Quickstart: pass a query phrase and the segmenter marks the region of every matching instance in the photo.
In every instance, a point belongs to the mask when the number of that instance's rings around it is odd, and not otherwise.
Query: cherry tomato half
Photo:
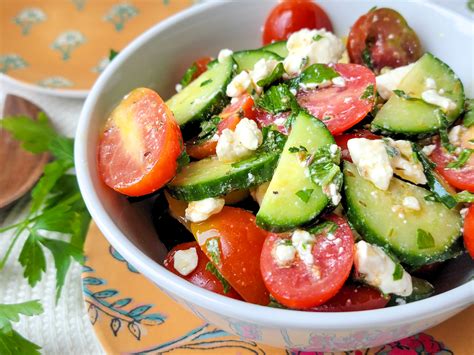
[[[250,119],[254,119],[256,114],[254,106],[254,100],[248,93],[240,97],[234,102],[225,107],[220,116],[222,120],[218,125],[217,130],[217,134],[220,134],[225,129],[235,130],[236,126],[240,121],[242,116]],[[203,142],[199,142],[196,140],[192,140],[186,143],[186,151],[189,156],[196,159],[202,159],[212,155],[216,154],[217,140],[208,140]]]
[[[307,0],[286,0],[274,7],[265,21],[263,33],[263,44],[266,45],[276,41],[286,40],[291,34],[304,28],[313,29],[320,29],[324,28],[329,31],[333,32],[333,28],[330,20],[327,14],[322,8],[311,1]]]
[[[207,265],[210,262],[205,254],[200,248],[197,242],[193,242],[183,243],[176,246],[169,252],[164,262],[164,265],[168,270],[194,284],[200,287],[219,294],[232,298],[241,300],[241,298],[235,290],[231,287],[227,290],[225,290],[223,282],[213,273]],[[174,256],[177,251],[190,249],[191,248],[195,248],[198,256],[198,263],[195,269],[189,274],[185,276],[179,273],[174,267]]]
[[[378,72],[385,67],[396,68],[414,62],[422,56],[423,50],[417,34],[411,29],[405,19],[399,13],[392,9],[386,8],[380,8],[369,12],[358,19],[352,27],[348,39],[347,46],[350,58],[353,63],[366,65]]]
[[[264,305],[269,304],[269,295],[260,273],[260,262],[259,257],[267,232],[256,226],[254,215],[242,209],[230,207],[224,207],[220,213],[212,216],[205,221],[191,224],[192,231],[199,244],[204,252],[228,282],[242,297],[247,302]]]
[[[364,285],[345,284],[336,295],[320,306],[312,308],[311,311],[324,312],[341,312],[360,311],[383,308],[386,306],[390,299],[390,297],[384,295],[379,291],[374,288]]]
[[[163,186],[174,177],[177,167],[177,158],[181,154],[183,145],[180,129],[174,118],[172,113],[157,93],[147,88],[138,88],[129,93],[118,105],[107,120],[98,148],[98,168],[101,178],[108,186],[121,193],[131,196],[140,196],[150,194]]]
[[[451,169],[447,168],[448,164],[457,158],[450,154],[440,145],[439,139],[436,142],[436,148],[429,157],[436,165],[436,170],[448,183],[457,188],[462,190],[466,190],[474,193],[474,156],[472,155],[466,164],[461,169]],[[474,125],[461,137],[461,148],[471,148],[473,144],[469,141],[474,138]]]
[[[380,136],[376,135],[371,132],[367,130],[361,130],[354,130],[353,132],[340,135],[335,137],[336,144],[341,148],[341,155],[342,159],[352,162],[352,160],[347,146],[347,142],[351,139],[356,138],[364,138],[373,140],[382,138]]]
[[[471,205],[469,208],[464,220],[464,225],[463,230],[464,244],[472,259],[474,259],[474,205]]]
[[[208,56],[205,56],[195,61],[194,64],[196,65],[197,69],[194,73],[192,77],[192,80],[194,80],[207,70],[207,65],[211,60],[212,62],[212,58]]]
[[[270,234],[265,241],[260,259],[262,275],[266,286],[274,298],[280,303],[290,308],[301,309],[306,309],[318,306],[326,302],[337,294],[347,279],[353,266],[354,244],[354,238],[351,230],[345,219],[333,214],[325,218],[337,224],[337,229],[331,236],[326,231],[316,236],[316,240],[312,248],[312,253],[314,260],[312,266],[306,265],[297,253],[295,259],[288,265],[279,265],[275,257],[275,252],[277,245],[288,240],[288,236],[281,234]]]
[[[339,87],[334,85],[326,87],[308,90],[302,90],[297,93],[297,100],[300,105],[308,110],[311,114],[324,122],[333,135],[337,135],[352,127],[363,119],[373,109],[375,102],[375,76],[370,70],[363,66],[355,64],[335,64],[334,68],[342,77],[345,81],[345,86]]]

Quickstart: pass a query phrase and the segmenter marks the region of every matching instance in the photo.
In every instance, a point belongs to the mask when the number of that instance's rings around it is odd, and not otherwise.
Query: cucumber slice
[[[401,261],[414,267],[438,261],[443,261],[453,256],[450,249],[455,247],[455,242],[461,233],[462,220],[458,210],[452,210],[440,203],[424,200],[430,193],[425,189],[405,182],[397,178],[393,178],[387,191],[379,190],[369,181],[360,176],[355,165],[345,161],[343,170],[344,178],[344,189],[347,207],[347,216],[354,227],[367,241],[388,249],[396,255]],[[402,205],[403,197],[414,196],[419,202],[421,209],[417,211],[410,210],[402,211],[392,207]],[[427,237],[430,243],[421,243],[426,240],[422,237]]]
[[[167,189],[172,196],[177,199],[189,201],[195,201],[210,197],[216,197],[224,195],[234,190],[243,189],[258,185],[270,180],[278,161],[279,153],[275,152],[273,153],[263,153],[236,163],[225,163],[214,157],[190,163],[167,185]]]
[[[330,144],[334,144],[334,139],[324,124],[309,114],[302,111],[296,116],[291,132],[285,145],[281,157],[259,211],[256,220],[257,225],[267,230],[278,232],[286,231],[311,222],[325,209],[329,202],[321,187],[313,182],[306,167],[302,163],[297,153],[290,152],[290,148],[303,146],[309,154],[314,154],[320,147]]]
[[[236,52],[232,55],[238,67],[238,72],[245,70],[249,71],[253,69],[254,65],[261,59],[269,60],[271,59],[279,61],[284,60],[280,56],[272,52],[261,49],[257,49],[253,50],[245,50]]]
[[[413,68],[402,81],[398,89],[415,100],[412,100],[393,95],[381,109],[377,114],[372,124],[373,130],[409,136],[420,136],[434,134],[440,128],[439,107],[426,103],[420,99],[423,92],[427,90],[426,79],[431,78],[436,82],[436,88],[445,90],[443,95],[456,103],[456,108],[445,115],[450,124],[459,116],[463,109],[464,103],[464,91],[462,83],[449,66],[431,54],[427,52],[423,57],[418,60]]]
[[[289,53],[286,45],[286,41],[279,41],[270,44],[266,46],[262,47],[262,49],[272,52],[284,58],[289,55],[287,54]]]
[[[187,86],[180,92],[171,97],[166,103],[173,113],[176,120],[181,126],[191,121],[198,121],[208,119],[213,115],[219,113],[229,100],[225,93],[227,86],[232,79],[234,61],[230,58],[214,66],[205,72]]]

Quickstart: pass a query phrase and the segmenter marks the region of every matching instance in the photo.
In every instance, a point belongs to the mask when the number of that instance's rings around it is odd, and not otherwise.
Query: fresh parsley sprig
[[[19,315],[32,316],[43,313],[43,306],[36,300],[26,302],[15,304],[0,304],[0,354],[40,354],[39,350],[41,349],[39,346],[27,340],[12,328],[12,322],[18,322],[20,319]]]
[[[44,249],[48,249],[52,253],[56,269],[56,301],[59,299],[67,272],[73,259],[81,263],[83,259],[83,246],[90,217],[81,196],[75,176],[69,172],[74,166],[73,154],[74,140],[58,134],[51,125],[46,115],[42,112],[38,114],[37,120],[33,120],[27,116],[9,117],[0,120],[0,126],[12,133],[15,139],[21,141],[24,149],[33,153],[50,152],[55,159],[45,166],[44,173],[31,192],[31,204],[26,218],[18,223],[0,229],[0,233],[10,230],[15,229],[12,241],[0,260],[0,270],[4,267],[14,247],[22,234],[27,233],[27,238],[22,248],[18,259],[24,270],[24,276],[32,288],[40,281],[46,268]],[[59,233],[63,235],[62,239],[53,239],[46,236],[46,231]]]

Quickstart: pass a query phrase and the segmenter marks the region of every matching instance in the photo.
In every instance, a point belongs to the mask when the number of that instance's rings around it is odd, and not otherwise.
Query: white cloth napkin
[[[16,303],[36,299],[40,300],[44,308],[44,312],[41,316],[29,317],[22,317],[21,321],[15,325],[15,329],[28,339],[41,346],[43,354],[66,354],[91,355],[104,353],[98,341],[95,336],[84,305],[82,293],[81,275],[81,266],[74,262],[69,272],[64,286],[61,298],[56,306],[55,301],[55,270],[53,260],[49,252],[45,252],[47,263],[47,270],[41,282],[32,289],[22,276],[23,271],[21,266],[17,261],[24,238],[16,244],[8,262],[0,273],[0,303]],[[79,99],[67,99],[39,93],[0,74],[0,109],[3,110],[4,99],[6,94],[14,94],[28,99],[43,109],[47,114],[58,131],[72,137],[75,131],[83,100]],[[20,201],[9,211],[0,213],[0,227],[16,223],[25,216],[29,201],[26,197]],[[0,254],[3,255],[11,240],[13,231],[0,234]]]

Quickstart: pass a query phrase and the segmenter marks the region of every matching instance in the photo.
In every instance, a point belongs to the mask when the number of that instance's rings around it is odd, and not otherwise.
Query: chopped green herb
[[[385,144],[385,149],[390,158],[391,156],[392,158],[400,155],[400,153],[398,149],[394,147],[390,144],[390,140],[386,138],[384,138],[382,139]]]
[[[364,91],[360,98],[361,99],[371,100],[375,98],[374,93],[375,93],[374,86],[373,84],[369,84]]]
[[[318,41],[322,39],[323,38],[324,38],[322,35],[318,34],[314,36],[313,37],[313,41],[317,42]]]
[[[306,203],[308,202],[310,198],[312,193],[313,193],[314,189],[305,189],[303,190],[299,190],[299,191],[295,193],[302,201]]]
[[[312,65],[307,68],[301,73],[299,77],[292,79],[289,84],[291,88],[298,89],[300,85],[303,86],[318,85],[332,80],[332,79],[341,76],[335,70],[324,64],[317,63]]]
[[[335,222],[329,221],[325,221],[309,229],[308,232],[315,235],[318,235],[323,233],[328,234],[333,234],[337,231],[338,227],[338,226]]]
[[[456,201],[462,203],[474,203],[474,194],[469,192],[469,191],[464,190],[456,194],[455,197]]]
[[[395,267],[392,277],[393,275],[393,280],[396,281],[402,279],[404,271],[402,266],[398,263],[397,264],[396,262]]]
[[[377,6],[373,6],[368,12],[372,12],[376,10],[377,8]]]
[[[195,62],[193,65],[187,69],[182,78],[180,82],[183,88],[187,86],[192,82],[194,74],[197,72],[198,68]]]
[[[275,114],[296,109],[299,109],[298,102],[297,104],[296,99],[289,89],[285,84],[280,84],[275,86],[271,86],[268,90],[263,93],[260,98],[256,100],[256,105],[273,114]]]
[[[407,94],[402,90],[395,89],[397,90],[393,90],[393,93],[397,95],[397,96],[406,100],[420,100],[417,98],[412,97]]]
[[[227,281],[217,269],[214,265],[213,263],[209,262],[206,265],[205,269],[213,274],[221,283],[223,287],[223,292],[226,294],[230,291],[231,287],[229,283]]]
[[[305,152],[307,152],[307,149],[305,147],[300,145],[299,147],[293,146],[288,149],[290,153]]]
[[[451,144],[449,140],[448,129],[450,124],[445,114],[439,109],[435,111],[437,112],[440,127],[439,129],[439,133],[442,146],[449,152],[451,153],[455,151],[456,147],[452,144]]]
[[[181,153],[178,157],[177,159],[178,167],[178,172],[185,166],[189,164],[190,160],[190,158],[185,149],[183,149]]]
[[[285,72],[284,68],[283,63],[279,62],[273,70],[271,74],[267,77],[258,81],[257,84],[258,86],[263,87],[263,88],[268,86],[281,79],[283,75]]]
[[[326,121],[331,120],[332,117],[330,116],[324,116],[323,119],[323,121]]]
[[[200,87],[202,87],[211,83],[212,81],[212,79],[210,79],[203,81],[200,85]]]
[[[433,237],[430,233],[425,231],[422,229],[417,229],[417,245],[419,249],[424,249],[431,248],[435,246],[435,242]]]
[[[275,125],[271,125],[262,128],[263,141],[259,148],[258,147],[257,153],[264,152],[272,153],[275,152],[281,152],[286,142],[287,137],[276,129]]]
[[[309,171],[313,182],[319,186],[324,187],[331,183],[336,179],[342,174],[339,166],[340,162],[340,149],[336,150],[335,155],[331,151],[331,145],[329,144],[318,149],[316,153],[312,157],[312,161],[309,165]]]
[[[120,52],[113,50],[115,49],[110,49],[109,52],[109,56],[108,58],[110,63],[119,53]]]
[[[219,243],[218,238],[210,238],[206,240],[205,245],[206,250],[210,257],[210,258],[215,265],[219,265],[221,261],[220,258],[220,254]]]
[[[364,49],[361,54],[363,63],[370,69],[373,70],[374,68],[373,62],[372,59],[371,54],[368,48],[364,48]]]
[[[211,139],[217,131],[217,127],[221,120],[222,119],[218,116],[214,116],[209,119],[209,120],[201,122],[200,125],[201,131],[198,135],[198,139],[197,143],[205,141]]]
[[[451,162],[445,166],[449,169],[459,169],[465,166],[465,165],[468,161],[473,153],[474,153],[474,149],[463,149],[456,161]]]
[[[291,239],[284,239],[280,241],[279,244],[287,246],[292,246],[293,244]]]

